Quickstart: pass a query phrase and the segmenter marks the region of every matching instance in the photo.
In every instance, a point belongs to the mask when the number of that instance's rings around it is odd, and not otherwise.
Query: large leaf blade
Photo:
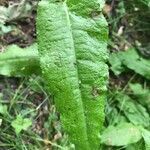
[[[77,71],[75,65],[76,60],[75,59],[74,45],[73,44],[72,36],[68,28],[70,28],[70,23],[68,23],[67,7],[63,4],[55,4],[47,2],[41,1],[39,4],[37,24],[38,35],[39,49],[41,57],[41,66],[43,73],[44,78],[47,80],[48,84],[49,91],[55,96],[55,102],[59,111],[61,112],[61,120],[63,124],[63,128],[67,131],[72,142],[76,144],[77,148],[79,147],[83,149],[88,149],[88,145],[86,131],[86,126],[81,98],[81,94],[79,90],[78,80],[76,77],[78,76]],[[50,47],[49,52],[46,48]],[[80,138],[77,137],[80,132]],[[53,17],[48,18],[47,15]],[[61,24],[58,24],[59,20]],[[47,32],[48,28],[50,30]],[[56,44],[52,44],[56,42]],[[66,43],[65,41],[66,38]]]
[[[75,46],[76,58],[77,59],[78,75],[80,82],[80,87],[83,105],[84,107],[84,114],[86,115],[86,119],[87,131],[89,141],[91,148],[95,147],[95,149],[98,149],[98,144],[100,140],[100,132],[102,128],[104,120],[104,102],[106,98],[106,88],[108,73],[108,68],[106,64],[105,63],[108,57],[107,50],[107,24],[104,18],[101,14],[95,19],[87,18],[89,19],[82,18],[71,13],[70,17],[72,28],[73,37]],[[80,8],[79,6],[76,8]]]
[[[87,0],[81,0],[77,2],[71,0],[67,2],[68,6],[64,3],[46,2],[44,1],[40,2],[39,6],[37,24],[38,38],[39,48],[41,60],[40,60],[44,78],[48,82],[49,91],[53,93],[56,100],[55,101],[58,109],[61,113],[61,119],[64,129],[69,135],[73,143],[75,143],[77,149],[98,149],[100,144],[100,132],[104,119],[104,100],[106,97],[106,88],[108,72],[107,66],[105,63],[108,57],[106,49],[107,43],[107,24],[102,14],[99,14],[93,18],[88,17],[94,10],[95,6],[100,6],[99,1],[95,0],[92,3]],[[80,14],[77,6],[82,5],[84,4],[87,9]]]

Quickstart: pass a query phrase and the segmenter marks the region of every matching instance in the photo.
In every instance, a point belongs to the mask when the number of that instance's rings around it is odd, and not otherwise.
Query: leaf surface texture
[[[100,132],[102,128],[104,119],[104,102],[106,98],[106,87],[108,75],[108,66],[104,63],[108,60],[107,47],[107,38],[108,33],[106,20],[100,12],[105,1],[92,0],[94,1],[82,0],[76,1],[72,0],[68,0],[67,4],[63,2],[57,2],[49,1],[51,2],[41,1],[39,4],[37,22],[38,42],[38,46],[40,54],[40,61],[43,75],[47,83],[49,90],[54,96],[55,103],[61,115],[61,119],[64,129],[69,135],[72,141],[75,145],[77,149],[98,149],[100,145]]]

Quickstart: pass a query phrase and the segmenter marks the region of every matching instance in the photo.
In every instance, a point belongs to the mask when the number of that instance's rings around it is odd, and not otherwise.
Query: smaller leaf
[[[8,106],[0,104],[0,114],[5,115],[7,115],[8,114],[7,107]]]
[[[138,4],[138,7],[147,6],[149,9],[150,7],[150,1],[148,0],[135,0],[135,3]]]
[[[124,94],[120,94],[120,96],[118,93],[118,96],[116,98],[119,102],[118,106],[119,108],[125,115],[129,120],[129,121],[135,125],[140,125],[145,127],[149,127],[150,123],[150,119],[148,118],[150,118],[149,114],[145,108],[146,107],[144,107],[130,98],[129,96]]]
[[[117,75],[118,75],[122,72],[125,71],[125,67],[126,67],[134,71],[139,74],[148,79],[150,79],[150,60],[148,59],[146,59],[138,55],[140,54],[136,53],[138,52],[133,48],[130,49],[126,51],[122,51],[117,53],[112,53],[110,57],[109,61],[111,65],[111,70]]]
[[[0,23],[0,35],[2,35],[11,31],[12,31],[12,27],[11,26],[7,26]]]
[[[137,84],[129,84],[130,89],[132,90],[134,95],[137,99],[139,103],[146,107],[148,107],[149,111],[150,109],[150,90],[147,88],[143,88],[141,84],[135,83]]]
[[[41,71],[39,65],[39,60],[38,55],[37,46],[38,45],[34,44],[30,46],[25,48],[21,48],[16,45],[12,45],[8,46],[4,52],[0,53],[0,73],[1,75],[12,76],[24,76],[34,74],[40,74]]]
[[[140,140],[139,142],[132,144],[128,145],[125,150],[145,150],[145,145],[144,140]]]
[[[110,55],[109,62],[111,65],[111,70],[115,73],[113,74],[118,75],[125,71],[125,67],[122,65],[122,61],[121,60],[119,56],[118,58],[119,53],[118,55],[119,51],[118,53],[113,53]]]
[[[28,127],[32,125],[32,121],[30,119],[26,118],[24,118],[20,115],[18,115],[16,119],[11,123],[12,126],[15,130],[16,134],[18,134],[23,130],[27,130]]]
[[[142,136],[145,142],[145,144],[146,150],[150,150],[150,131],[147,130],[143,128],[141,129],[142,133]]]
[[[128,122],[127,118],[122,114],[114,107],[112,107],[112,108],[109,112],[108,111],[106,116],[108,123],[109,121],[109,125],[118,125],[116,124],[121,123]]]
[[[138,142],[142,137],[141,133],[138,127],[135,126],[130,123],[124,123],[120,124],[116,126],[110,126],[106,129],[105,130],[102,134],[101,139],[101,143],[106,144],[104,145],[115,146],[126,146],[126,145]]]
[[[133,84],[129,84],[130,87],[134,94],[135,95],[139,95],[148,94],[149,92],[149,90],[148,89],[144,89],[141,84],[137,83]]]

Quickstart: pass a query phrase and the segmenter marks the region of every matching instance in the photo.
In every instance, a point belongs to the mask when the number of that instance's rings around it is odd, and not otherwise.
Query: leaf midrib
[[[75,45],[73,36],[73,32],[71,27],[72,25],[70,19],[69,11],[66,3],[64,2],[63,4],[65,8],[66,14],[68,20],[67,20],[70,32],[73,46],[74,54],[76,63],[77,65],[77,59]],[[81,103],[82,103],[82,107],[85,121],[85,127],[87,139],[88,140],[87,127],[86,118],[85,117],[84,106],[83,101]],[[79,78],[79,73],[77,72],[79,72],[78,68],[78,64],[76,68],[77,74],[78,86],[79,88],[79,81],[80,83]],[[82,94],[81,90],[80,89],[81,100],[84,100],[83,99]],[[89,145],[89,141],[88,141],[88,145]]]

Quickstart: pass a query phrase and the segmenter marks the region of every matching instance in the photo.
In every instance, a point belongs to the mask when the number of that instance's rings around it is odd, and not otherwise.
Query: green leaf
[[[132,144],[131,144],[128,146],[127,146],[125,150],[145,150],[145,145],[143,140],[140,140],[139,142]]]
[[[119,53],[118,55],[119,51],[118,53],[113,53],[110,55],[109,62],[111,65],[111,70],[116,74],[114,75],[119,75],[121,73],[125,71],[125,67],[122,65],[122,61],[121,61],[119,56],[118,58]]]
[[[8,113],[7,109],[8,109],[7,105],[4,105],[0,104],[0,114],[5,115],[9,114]]]
[[[142,95],[146,95],[150,92],[149,91],[148,89],[144,89],[141,84],[137,83],[132,84],[134,83],[130,83],[129,86],[133,92],[134,95],[139,95],[137,96]]]
[[[116,126],[117,127],[113,126],[110,126],[106,129],[104,131],[101,136],[101,142],[104,144],[112,146],[126,146],[126,145],[138,142],[142,137],[140,130],[135,126],[129,123],[123,123]]]
[[[29,47],[25,48],[21,48],[16,45],[12,45],[8,46],[4,52],[0,53],[0,73],[1,75],[12,76],[23,76],[30,75],[35,73],[36,74],[40,74],[39,60],[38,55],[37,46],[38,45],[34,44]]]
[[[133,92],[134,95],[137,99],[139,103],[146,107],[148,107],[149,111],[150,109],[150,89],[146,88],[143,88],[141,84],[136,83],[134,84],[129,84],[130,88]]]
[[[137,6],[141,7],[142,6],[148,6],[146,7],[150,8],[150,1],[148,0],[133,0],[136,2],[134,3],[138,5]]]
[[[133,100],[127,95],[123,94],[119,94],[121,95],[117,97],[119,98],[117,98],[119,102],[118,106],[120,109],[125,115],[129,120],[132,123],[136,125],[140,125],[145,127],[149,127],[150,123],[150,118],[149,114],[146,109],[147,108],[145,108],[141,105]]]
[[[2,35],[11,31],[12,31],[12,27],[11,26],[7,26],[0,23],[0,35]]]
[[[16,119],[11,123],[12,126],[15,130],[16,134],[18,134],[23,130],[27,130],[28,127],[32,125],[32,121],[30,119],[26,118],[24,118],[20,115],[18,115]]]
[[[45,1],[44,0],[39,3],[37,18],[38,47],[40,55],[40,60],[43,76],[50,92],[54,95],[54,98],[57,108],[61,114],[61,121],[64,129],[67,133],[72,143],[74,143],[77,149],[91,149],[98,150],[100,143],[100,132],[103,126],[104,118],[104,103],[106,99],[106,87],[108,80],[108,69],[106,62],[108,58],[107,47],[108,34],[107,23],[101,12],[104,4],[104,0],[77,0],[79,1],[71,0],[65,1],[68,3],[63,2]]]
[[[111,70],[117,75],[126,70],[125,69],[124,67],[126,67],[134,71],[139,74],[148,79],[150,79],[150,60],[148,59],[146,59],[142,57],[138,54],[134,48],[133,48],[131,49],[130,49],[126,51],[122,52],[123,51],[116,53],[112,53],[110,57],[109,61],[111,65]]]
[[[141,129],[142,133],[142,136],[145,142],[145,144],[146,150],[150,150],[150,131],[147,130],[143,128]]]
[[[117,108],[113,107],[112,106],[112,110],[108,112],[107,112],[106,116],[107,120],[109,123],[109,125],[118,125],[116,124],[121,123],[128,122],[128,118],[127,120],[126,116],[124,116],[124,115],[120,113],[120,109],[118,112]]]

